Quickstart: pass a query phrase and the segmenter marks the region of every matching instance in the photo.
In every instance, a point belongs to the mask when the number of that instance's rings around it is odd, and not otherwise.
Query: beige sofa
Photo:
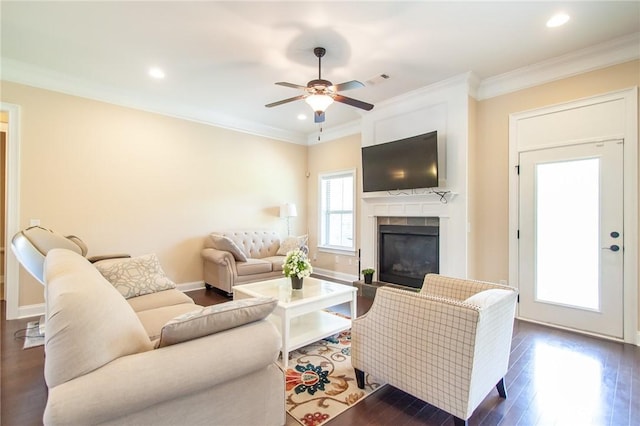
[[[298,247],[306,249],[307,240],[305,236],[291,237],[281,240],[277,232],[265,230],[213,232],[205,240],[205,244],[202,253],[204,272],[204,280],[207,288],[217,288],[228,295],[232,294],[235,285],[248,283],[283,276],[282,265],[287,252]]]
[[[269,299],[259,300],[251,307],[242,307],[234,301],[203,308],[175,288],[150,292],[146,287],[142,292],[147,294],[124,299],[122,287],[118,289],[81,255],[65,249],[54,249],[48,253],[45,263],[46,294],[45,377],[49,392],[43,421],[45,425],[72,424],[111,424],[198,425],[285,424],[284,375],[275,362],[281,343],[279,332],[263,317],[271,310]],[[115,270],[107,265],[102,274]],[[151,284],[163,281],[155,276]],[[184,325],[189,325],[189,334],[184,332]],[[196,315],[208,311],[208,315]]]

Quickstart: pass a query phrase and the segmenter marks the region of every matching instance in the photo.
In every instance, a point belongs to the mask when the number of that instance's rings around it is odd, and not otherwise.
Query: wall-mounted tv
[[[437,131],[395,141],[362,148],[363,180],[363,192],[369,192],[438,187],[438,142]]]

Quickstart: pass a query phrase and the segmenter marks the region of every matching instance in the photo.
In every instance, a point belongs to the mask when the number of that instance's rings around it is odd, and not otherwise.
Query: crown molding
[[[548,60],[482,80],[477,91],[476,99],[483,100],[565,78],[630,61],[640,58],[640,32],[596,45]]]
[[[483,100],[591,71],[626,62],[640,58],[640,32],[639,32],[545,61],[481,80],[471,71],[397,96],[377,104],[378,108],[409,104],[437,91],[465,87],[469,95],[479,100]],[[0,68],[0,79],[80,97],[91,99],[190,121],[296,144],[307,145],[317,144],[318,132],[306,134],[259,124],[215,112],[198,110],[190,106],[130,97],[129,93],[52,71],[3,57]],[[361,119],[334,127],[323,128],[320,143],[330,141],[361,132]]]
[[[199,110],[187,105],[183,105],[155,100],[151,101],[137,97],[133,98],[129,93],[110,87],[38,67],[13,59],[2,57],[0,69],[0,76],[2,80],[66,94],[167,116],[171,117],[246,133],[292,143],[306,145],[307,141],[307,135],[300,132],[295,132],[264,125],[214,112]]]

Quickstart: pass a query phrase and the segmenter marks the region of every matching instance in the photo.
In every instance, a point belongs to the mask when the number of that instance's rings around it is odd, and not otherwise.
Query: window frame
[[[356,213],[357,185],[357,169],[354,168],[328,172],[319,172],[318,177],[318,240],[317,247],[319,251],[324,252],[347,255],[354,255],[356,252],[356,241],[357,217]],[[341,176],[351,176],[353,188],[352,195],[352,207],[351,211],[352,217],[352,243],[351,247],[323,244],[325,237],[325,230],[323,228],[323,216],[328,215],[324,209],[325,203],[323,199],[323,192],[324,182],[329,179],[338,177]],[[344,212],[348,212],[348,210],[340,210]]]

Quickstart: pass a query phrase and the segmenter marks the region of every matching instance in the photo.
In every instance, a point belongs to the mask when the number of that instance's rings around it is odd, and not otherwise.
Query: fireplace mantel
[[[455,194],[451,199],[447,198],[447,204],[439,201],[440,196],[428,195],[388,196],[362,197],[361,256],[362,266],[375,268],[378,264],[377,252],[376,248],[378,244],[378,224],[379,218],[438,218],[440,229],[440,273],[455,276],[466,276],[466,231],[461,235],[458,223],[466,230],[466,222],[461,222],[459,216],[460,206],[460,198],[456,198]],[[464,243],[458,243],[462,236]]]

